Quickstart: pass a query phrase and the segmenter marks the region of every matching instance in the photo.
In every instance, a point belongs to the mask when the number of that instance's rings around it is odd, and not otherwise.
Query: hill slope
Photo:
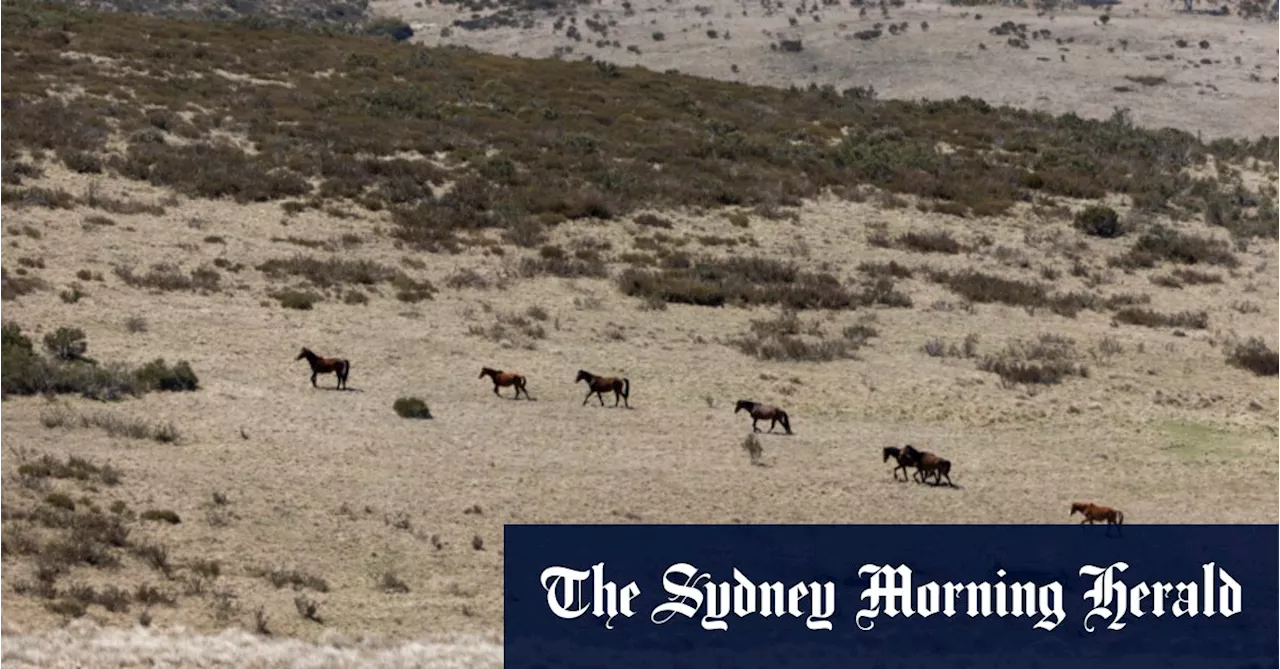
[[[899,522],[886,505],[920,522],[1065,522],[1069,502],[1088,498],[1122,507],[1132,522],[1276,522],[1276,476],[1276,139],[1203,142],[1187,133],[1136,128],[1123,113],[1103,122],[992,107],[977,100],[917,104],[873,99],[865,89],[786,91],[588,63],[543,62],[361,39],[21,5],[4,7],[4,481],[5,653],[49,648],[13,632],[53,630],[71,618],[211,634],[230,626],[310,641],[365,636],[394,641],[464,634],[491,640],[501,629],[502,524],[510,522]],[[881,446],[920,444],[953,460],[956,490],[892,481]],[[755,456],[735,400],[747,398],[785,405],[797,434],[760,436]],[[599,406],[572,377],[579,369],[631,379],[630,410]],[[300,347],[351,360],[350,392],[333,392],[331,374],[312,389]],[[495,398],[481,365],[525,372],[534,402]],[[392,408],[399,397],[424,399],[433,419],[403,419]],[[482,641],[457,652],[493,653]]]

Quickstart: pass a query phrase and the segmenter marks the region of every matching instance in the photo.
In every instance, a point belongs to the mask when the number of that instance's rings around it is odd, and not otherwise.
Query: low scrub
[[[1190,265],[1203,264],[1233,268],[1239,266],[1239,260],[1232,251],[1229,243],[1225,240],[1182,232],[1165,225],[1158,225],[1141,235],[1124,255],[1112,260],[1112,264],[1132,268],[1152,268],[1165,261]]]
[[[1075,227],[1088,235],[1108,239],[1120,237],[1125,234],[1126,230],[1122,224],[1117,213],[1110,207],[1099,205],[1091,205],[1076,214],[1074,218]]]
[[[115,274],[130,287],[145,288],[164,292],[179,291],[190,291],[206,293],[217,291],[220,284],[221,277],[217,270],[206,267],[200,267],[188,273],[175,265],[166,263],[155,264],[146,274],[136,274],[132,268],[120,266],[114,269]]]
[[[0,298],[4,301],[12,301],[22,296],[49,289],[49,284],[38,276],[10,275],[7,269],[0,269]]]
[[[369,286],[384,283],[390,284],[397,292],[398,299],[411,302],[432,298],[436,291],[430,282],[415,280],[400,269],[386,266],[369,260],[350,260],[339,258],[320,259],[302,255],[296,255],[290,258],[271,259],[258,265],[257,269],[271,279],[279,279],[287,277],[301,277],[316,288],[329,289],[350,285]],[[283,298],[277,297],[286,307],[307,309],[311,307],[301,305],[310,300],[300,299],[296,294]],[[280,291],[277,296],[289,293],[299,291]]]
[[[394,401],[393,408],[395,413],[403,418],[416,419],[430,419],[433,417],[428,407],[424,401],[416,397],[401,397]]]
[[[1280,356],[1266,342],[1259,338],[1253,337],[1246,341],[1234,343],[1227,347],[1226,358],[1229,365],[1250,371],[1259,376],[1277,376],[1280,372]]]
[[[1057,384],[1069,377],[1075,376],[1088,378],[1089,372],[1087,367],[1076,362],[1078,356],[1073,340],[1053,335],[1042,335],[1037,340],[1031,341],[1018,340],[1011,343],[1001,352],[984,356],[977,364],[977,369],[998,375],[1005,386],[1020,384],[1039,384],[1046,385]]]
[[[945,286],[958,295],[974,303],[998,303],[1031,309],[1044,308],[1062,316],[1073,317],[1082,309],[1096,309],[1099,303],[1095,296],[1078,293],[1054,293],[1044,284],[988,274],[975,270],[965,270],[956,272],[932,270],[929,274],[930,279]]]
[[[74,394],[101,400],[117,400],[129,395],[136,396],[155,391],[193,391],[199,389],[199,379],[186,361],[180,361],[171,367],[161,358],[136,369],[117,363],[101,364],[85,355],[88,345],[81,330],[63,327],[47,336],[45,342],[49,355],[40,355],[17,324],[9,323],[3,326],[3,351],[0,355],[0,385],[5,395]]]
[[[879,334],[870,324],[862,323],[847,327],[836,337],[829,336],[817,320],[806,324],[793,312],[789,311],[774,319],[752,320],[749,333],[728,342],[742,353],[766,361],[824,362],[855,357],[855,352]]]
[[[1186,311],[1170,314],[1158,312],[1150,309],[1134,307],[1129,307],[1118,310],[1113,316],[1117,322],[1148,327],[1167,327],[1197,329],[1204,329],[1208,328],[1209,318],[1206,311]]]
[[[648,300],[704,306],[746,306],[769,305],[796,310],[813,309],[845,309],[857,307],[864,301],[831,274],[806,272],[791,263],[756,257],[732,257],[725,259],[703,258],[674,263],[678,266],[655,270],[629,268],[623,271],[617,282],[623,294]]]

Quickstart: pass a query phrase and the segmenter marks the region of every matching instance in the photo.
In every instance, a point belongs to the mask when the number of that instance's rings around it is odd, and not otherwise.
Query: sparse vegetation
[[[98,428],[104,430],[109,436],[145,440],[151,440],[162,443],[173,443],[179,441],[180,435],[177,429],[171,422],[155,423],[140,419],[123,417],[105,412],[99,412],[88,414],[78,414],[64,407],[54,407],[41,413],[41,423],[48,428]]]

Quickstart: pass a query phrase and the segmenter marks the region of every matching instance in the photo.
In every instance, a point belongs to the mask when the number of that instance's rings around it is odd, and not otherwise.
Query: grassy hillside
[[[777,90],[589,62],[535,61],[356,37],[15,3],[3,6],[4,604],[5,625],[40,631],[83,617],[116,627],[182,625],[204,633],[235,625],[262,635],[320,638],[330,633],[405,638],[501,630],[502,524],[512,522],[891,522],[886,505],[920,522],[1065,522],[1067,503],[1083,497],[1123,508],[1132,522],[1275,522],[1277,137],[1204,143],[1189,133],[1134,127],[1123,112],[1104,122],[992,107],[975,99],[920,103],[880,100],[868,88]],[[956,490],[893,482],[879,447],[921,444],[953,460]],[[584,404],[576,369],[631,378],[633,411]],[[755,437],[732,404],[743,397],[786,405],[797,435]],[[332,375],[312,389],[299,346],[352,360],[351,392],[330,392]],[[525,372],[535,402],[500,400],[476,373],[484,365]],[[51,636],[30,649],[70,647]],[[91,662],[92,646],[65,662]]]
[[[296,208],[347,200],[369,209],[391,209],[401,238],[423,248],[449,247],[472,230],[497,228],[527,240],[565,218],[625,216],[641,208],[739,205],[771,210],[826,191],[852,198],[859,183],[922,199],[920,206],[948,215],[1001,214],[1018,201],[1051,207],[1057,198],[1099,198],[1110,192],[1126,195],[1140,211],[1207,219],[1242,235],[1276,235],[1265,199],[1229,172],[1206,179],[1189,174],[1211,155],[1230,164],[1276,160],[1276,137],[1202,144],[1188,133],[1135,129],[1119,111],[1108,123],[991,108],[977,100],[929,103],[877,102],[868,90],[773,90],[594,64],[517,60],[452,50],[430,50],[360,38],[328,38],[220,24],[175,22],[118,14],[88,14],[31,4],[4,9],[5,56],[15,65],[3,75],[9,115],[5,130],[6,175],[19,174],[23,152],[49,151],[80,172],[107,170],[199,197],[232,197],[239,201],[281,200]]]

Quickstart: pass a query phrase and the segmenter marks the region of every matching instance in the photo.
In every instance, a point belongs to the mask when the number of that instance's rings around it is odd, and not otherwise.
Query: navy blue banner
[[[800,526],[508,525],[505,529],[505,667],[509,669],[632,668],[849,669],[856,667],[1152,669],[1278,667],[1280,532],[1276,526],[1073,526],[1052,526]]]

